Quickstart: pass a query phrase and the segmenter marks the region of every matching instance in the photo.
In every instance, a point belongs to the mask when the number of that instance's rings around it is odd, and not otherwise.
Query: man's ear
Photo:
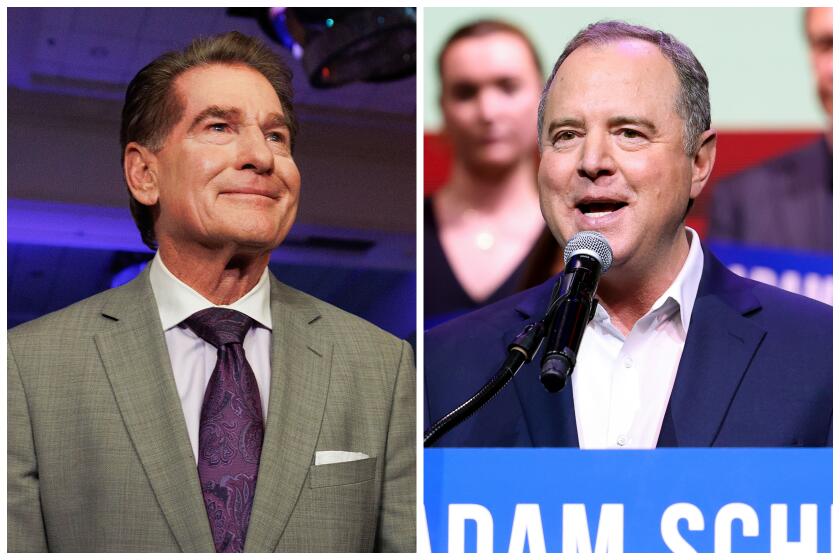
[[[700,139],[700,146],[692,161],[692,181],[691,185],[690,198],[695,199],[701,193],[707,182],[712,172],[716,154],[716,143],[717,135],[715,129],[709,129],[701,134]]]
[[[135,142],[129,142],[126,147],[124,153],[124,169],[125,179],[132,197],[140,203],[147,206],[153,206],[158,203],[159,195],[157,165],[157,156],[147,148]]]

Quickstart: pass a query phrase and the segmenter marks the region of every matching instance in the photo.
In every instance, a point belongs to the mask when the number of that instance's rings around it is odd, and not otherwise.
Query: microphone
[[[540,379],[547,391],[554,393],[563,389],[575,366],[577,355],[585,328],[594,315],[597,303],[594,297],[600,275],[608,271],[612,263],[613,255],[607,240],[601,233],[593,231],[582,231],[573,236],[566,246],[564,252],[565,269],[562,277],[555,289],[557,296],[550,305],[554,306],[557,301],[561,302],[550,321],[546,338],[546,347],[541,364]]]

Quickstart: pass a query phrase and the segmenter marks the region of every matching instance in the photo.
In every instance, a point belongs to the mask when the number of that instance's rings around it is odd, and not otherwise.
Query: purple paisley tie
[[[200,337],[218,349],[217,362],[205,392],[200,421],[197,468],[215,546],[217,552],[243,552],[254,497],[264,431],[259,391],[253,371],[247,361],[242,344],[245,335],[254,322],[251,318],[235,310],[220,308],[208,308],[194,314],[183,322]]]

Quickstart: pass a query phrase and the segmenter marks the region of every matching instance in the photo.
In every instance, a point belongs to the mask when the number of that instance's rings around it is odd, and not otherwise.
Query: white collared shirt
[[[181,322],[196,312],[215,305],[173,275],[166,267],[158,252],[150,264],[150,281],[157,304],[177,389],[181,402],[194,457],[198,458],[198,438],[200,417],[204,394],[217,360],[217,348],[199,337],[188,328],[180,326]],[[267,414],[271,366],[270,362],[272,325],[270,307],[270,284],[266,268],[255,287],[244,296],[232,304],[219,306],[236,310],[249,316],[257,322],[246,335],[243,344],[246,357],[254,372],[259,389],[264,421]]]
[[[656,446],[687,335],[687,331],[703,268],[703,255],[697,233],[690,228],[686,228],[690,235],[690,248],[685,263],[671,285],[654,303],[649,311],[633,327],[626,337],[613,325],[606,310],[598,303],[593,320],[586,327],[572,378],[573,395],[579,444],[581,449],[650,449]]]

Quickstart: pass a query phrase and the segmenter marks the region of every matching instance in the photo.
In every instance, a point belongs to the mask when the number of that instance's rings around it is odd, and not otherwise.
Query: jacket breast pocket
[[[326,464],[311,466],[309,472],[309,487],[316,488],[345,485],[363,482],[373,479],[375,475],[377,459],[374,457],[359,460]]]
[[[377,458],[368,458],[360,460],[316,465],[310,465],[307,482],[296,505],[294,513],[277,548],[277,552],[372,552],[377,528],[378,496],[375,483],[376,479]]]

